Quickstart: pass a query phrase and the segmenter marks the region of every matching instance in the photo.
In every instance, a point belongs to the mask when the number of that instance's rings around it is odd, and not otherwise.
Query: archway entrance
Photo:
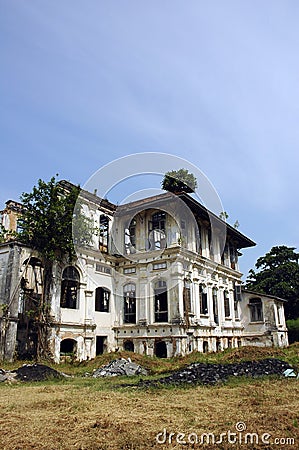
[[[155,345],[155,355],[160,358],[167,358],[167,347],[165,342],[163,341],[157,341]]]
[[[124,344],[124,350],[127,351],[134,352],[134,345],[133,341],[127,340],[129,341],[125,341]]]
[[[60,355],[63,356],[76,356],[77,348],[77,342],[73,339],[68,338],[61,341],[60,346]]]
[[[208,353],[209,349],[209,346],[208,341],[203,341],[203,353]]]

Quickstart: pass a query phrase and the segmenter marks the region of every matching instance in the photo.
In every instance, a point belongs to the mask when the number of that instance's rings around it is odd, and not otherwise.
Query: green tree
[[[265,256],[258,258],[255,267],[257,271],[250,269],[248,277],[246,281],[246,288],[263,293],[280,297],[287,300],[285,307],[286,319],[295,319],[299,317],[299,267],[298,263],[299,253],[296,253],[294,247],[280,246],[274,246]]]
[[[178,169],[180,170],[166,172],[162,181],[161,185],[163,189],[174,193],[185,192],[190,193],[194,192],[197,187],[197,181],[195,176],[186,169]]]
[[[71,263],[75,257],[75,245],[84,246],[90,245],[94,231],[93,222],[83,214],[81,202],[77,201],[80,191],[80,187],[70,185],[69,190],[53,176],[48,183],[39,178],[37,186],[34,186],[31,193],[22,193],[21,200],[24,208],[18,221],[20,231],[17,239],[27,245],[38,254],[42,262],[44,270],[42,295],[36,316],[37,317],[35,325],[38,332],[37,357],[47,356],[47,339],[50,303],[50,296],[54,261],[67,261]],[[74,224],[74,240],[72,229]]]

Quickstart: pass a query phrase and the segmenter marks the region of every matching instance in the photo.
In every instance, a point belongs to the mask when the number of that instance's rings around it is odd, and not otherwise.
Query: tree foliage
[[[23,207],[22,212],[18,220],[19,232],[18,239],[33,250],[37,252],[42,262],[43,272],[43,283],[41,296],[32,298],[30,291],[26,291],[27,281],[23,279],[23,292],[27,305],[33,305],[32,313],[26,322],[27,328],[32,335],[36,335],[36,358],[43,358],[49,356],[48,345],[48,339],[51,319],[50,314],[50,299],[52,284],[53,265],[55,261],[67,261],[71,263],[75,256],[75,246],[87,246],[91,244],[93,235],[95,230],[92,220],[82,213],[82,205],[79,199],[80,187],[71,185],[67,186],[57,181],[53,176],[48,183],[39,178],[37,186],[33,187],[32,192],[22,194],[21,199]],[[74,239],[73,236],[73,226],[74,228]]]
[[[53,176],[50,181],[46,182],[40,179],[38,181],[38,185],[33,187],[32,193],[23,193],[21,197],[21,201],[24,207],[21,215],[18,221],[18,225],[20,229],[19,240],[38,252],[45,260],[49,261],[60,260],[66,257],[70,260],[75,257],[75,249],[74,245],[86,245],[90,244],[94,230],[91,220],[82,214],[82,206],[80,201],[76,202],[81,189],[77,186],[73,186],[68,192]],[[72,231],[74,223],[75,238],[74,240]]]
[[[299,315],[299,267],[298,263],[299,253],[296,253],[294,247],[280,246],[274,246],[265,256],[258,258],[255,267],[257,271],[251,269],[246,283],[246,288],[263,293],[280,297],[288,301],[285,306],[286,319],[296,319]]]
[[[178,169],[180,170],[166,172],[162,181],[161,185],[163,189],[174,193],[185,192],[190,193],[194,192],[197,187],[197,181],[195,176],[186,169]]]

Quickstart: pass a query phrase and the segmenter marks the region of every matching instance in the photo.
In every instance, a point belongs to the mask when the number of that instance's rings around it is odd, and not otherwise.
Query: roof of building
[[[124,213],[130,209],[130,212],[136,210],[136,212],[140,211],[140,207],[157,208],[162,207],[165,202],[170,201],[176,196],[180,198],[199,218],[209,223],[213,220],[213,226],[218,227],[221,232],[225,228],[228,237],[235,242],[238,248],[243,248],[255,246],[255,242],[250,239],[233,227],[221,219],[188,194],[184,192],[176,194],[168,192],[160,194],[154,196],[148,197],[118,206],[117,210],[120,214]]]
[[[245,288],[242,288],[242,290],[244,293],[248,293],[248,294],[257,296],[261,297],[265,297],[273,299],[284,302],[287,302],[288,300],[281,298],[277,296],[263,293],[252,290],[249,290]]]
[[[113,214],[117,211],[117,214],[123,215],[129,210],[130,214],[140,211],[140,207],[144,207],[144,209],[152,208],[163,209],[163,204],[172,200],[176,197],[180,198],[192,211],[200,219],[207,222],[207,224],[213,222],[213,226],[218,226],[219,230],[223,232],[224,228],[228,238],[233,241],[239,249],[249,247],[256,246],[255,242],[250,239],[233,227],[221,219],[209,210],[190,195],[184,192],[176,193],[167,192],[137,200],[132,202],[123,204],[118,206],[105,199],[100,198],[96,193],[91,193],[81,188],[80,196],[88,201],[93,203],[99,207],[102,207],[108,210]],[[76,185],[66,180],[60,180],[59,183],[64,189],[69,190]],[[21,204],[10,200],[6,204],[15,208],[21,208]]]

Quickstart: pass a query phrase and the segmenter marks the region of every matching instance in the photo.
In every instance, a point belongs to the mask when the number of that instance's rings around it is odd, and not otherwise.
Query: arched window
[[[165,232],[166,224],[166,213],[162,211],[158,211],[152,215],[152,219],[149,223],[149,240],[150,250],[158,250],[166,248],[166,236]]]
[[[78,304],[80,277],[78,270],[73,266],[69,266],[64,269],[62,276],[61,295],[60,306],[63,308],[78,309]]]
[[[77,350],[77,342],[73,339],[68,338],[61,341],[60,346],[60,354],[63,355],[75,355]]]
[[[102,287],[97,287],[95,293],[95,311],[100,312],[109,312],[109,311],[110,291],[106,288]]]
[[[262,300],[259,298],[253,298],[249,300],[249,305],[251,316],[251,322],[254,322],[263,321],[263,315]]]
[[[136,323],[136,288],[135,284],[131,283],[125,285],[123,289],[124,303],[124,323]]]
[[[155,283],[154,288],[154,298],[155,318],[155,322],[168,322],[168,306],[167,285],[165,281],[160,280]]]

